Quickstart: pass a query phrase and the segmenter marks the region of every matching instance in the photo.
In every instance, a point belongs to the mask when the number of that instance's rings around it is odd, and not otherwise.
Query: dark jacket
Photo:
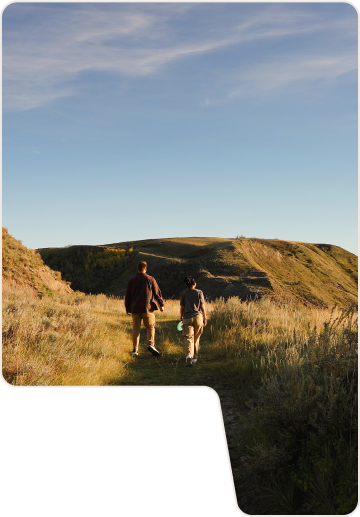
[[[125,304],[126,312],[131,313],[141,313],[150,312],[158,309],[154,300],[158,302],[160,306],[164,306],[164,303],[160,289],[155,279],[147,274],[139,273],[130,279],[127,285],[125,300]]]

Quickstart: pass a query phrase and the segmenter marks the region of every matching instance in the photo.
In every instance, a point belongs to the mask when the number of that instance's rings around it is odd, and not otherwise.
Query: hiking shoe
[[[186,364],[187,366],[191,366],[192,364],[192,358],[189,354],[186,358]]]
[[[161,355],[159,351],[153,346],[150,343],[147,348],[154,356],[159,356]]]
[[[138,351],[132,351],[131,354],[133,356],[138,356]]]
[[[192,360],[192,364],[196,364],[197,362],[197,358],[193,359]]]

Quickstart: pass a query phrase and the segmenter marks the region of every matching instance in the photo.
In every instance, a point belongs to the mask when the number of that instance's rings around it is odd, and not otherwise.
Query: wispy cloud
[[[336,56],[332,54],[316,56],[309,58],[304,58],[301,56],[292,56],[291,59],[258,64],[238,73],[237,83],[237,87],[230,91],[228,97],[258,94],[286,87],[294,83],[301,83],[324,79],[333,79],[357,69],[357,54],[353,52]]]
[[[37,4],[12,4],[7,9],[14,8],[14,17],[9,10],[9,24],[5,10],[3,51],[4,107],[12,109],[28,109],[47,104],[55,99],[76,94],[78,90],[75,81],[84,71],[107,72],[134,78],[157,73],[165,66],[173,62],[250,42],[261,42],[321,31],[330,27],[307,13],[268,7],[259,11],[227,18],[218,25],[216,16],[209,16],[205,24],[202,14],[202,6],[205,14],[206,5],[176,4],[155,4],[150,8],[134,4],[127,8],[111,9],[86,4],[78,8],[51,8]],[[261,83],[266,83],[268,88],[279,88],[292,82],[313,77],[330,77],[354,68],[354,57],[340,55],[335,58],[329,56],[307,59],[300,56],[294,65],[290,62],[258,63],[254,66],[245,68],[246,73],[241,74],[239,86],[232,88],[229,97],[240,95],[256,86],[257,91],[261,91]],[[332,20],[332,31],[344,31],[347,20]],[[199,23],[190,30],[186,24],[192,19],[186,17],[189,12],[199,17]],[[33,15],[24,20],[19,14],[20,5]],[[234,77],[234,70],[230,69],[229,78]]]

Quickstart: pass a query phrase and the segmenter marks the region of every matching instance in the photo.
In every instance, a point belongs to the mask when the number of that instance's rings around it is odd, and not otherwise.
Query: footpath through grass
[[[206,327],[200,341],[200,353],[198,363],[189,368],[185,363],[185,356],[182,333],[176,330],[179,319],[179,302],[172,302],[170,306],[168,301],[166,313],[156,313],[156,346],[161,352],[161,356],[157,358],[151,355],[147,349],[146,329],[142,327],[140,339],[139,356],[135,357],[130,357],[126,365],[126,369],[122,371],[119,379],[114,379],[114,384],[121,385],[162,385],[167,386],[180,385],[193,385],[210,386],[214,383],[225,382],[226,378],[224,374],[228,369],[226,364],[220,362],[212,349],[212,336],[210,324]],[[128,335],[121,345],[125,347],[129,354],[132,350],[131,329],[131,317],[125,315],[120,318],[128,328]]]
[[[125,311],[123,301],[105,296],[63,295],[39,299],[28,294],[19,295],[5,292],[3,298],[3,374],[6,380],[15,385],[83,385],[198,385],[209,386],[211,381],[220,376],[227,366],[211,355],[211,326],[206,327],[201,340],[200,360],[196,367],[186,367],[182,335],[176,329],[179,318],[179,301],[167,301],[165,313],[158,312],[156,318],[156,345],[162,353],[161,357],[155,358],[147,351],[146,330],[141,329],[140,356],[132,357],[132,321]]]

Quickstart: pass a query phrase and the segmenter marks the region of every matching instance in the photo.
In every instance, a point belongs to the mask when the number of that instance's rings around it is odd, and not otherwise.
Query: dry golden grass
[[[288,304],[276,304],[268,299],[247,303],[234,298],[225,302],[221,299],[215,303],[211,321],[213,341],[213,352],[219,363],[226,364],[227,380],[238,397],[239,409],[239,420],[237,424],[238,444],[232,454],[232,461],[238,466],[234,477],[241,509],[247,513],[282,514],[343,514],[353,511],[357,502],[357,311],[354,306],[344,310],[323,310]]]
[[[264,298],[259,302],[242,302],[237,298],[207,304],[209,321],[201,339],[200,358],[196,367],[186,369],[182,335],[175,330],[179,317],[179,300],[167,300],[165,313],[156,312],[156,345],[162,352],[162,358],[155,358],[147,352],[144,330],[140,343],[140,357],[132,358],[132,319],[125,312],[124,301],[102,295],[88,296],[78,293],[44,296],[40,299],[26,292],[14,293],[6,288],[3,293],[3,374],[8,383],[19,386],[182,385],[207,385],[219,390],[222,403],[226,402],[231,418],[227,432],[231,432],[231,460],[234,465],[234,479],[241,509],[251,514],[256,500],[256,513],[343,513],[351,510],[356,499],[356,407],[355,386],[357,362],[357,313],[353,310],[340,312],[289,304],[279,304]],[[286,490],[279,490],[279,482]]]
[[[24,293],[20,296],[4,291],[3,296],[3,375],[7,381],[17,385],[103,385],[111,382],[120,375],[129,346],[129,336],[126,330],[126,325],[120,321],[125,312],[121,301],[100,296],[64,295],[51,298],[45,297],[40,300]]]
[[[6,380],[15,385],[93,385],[97,386],[121,383],[123,375],[131,382],[131,374],[127,367],[135,360],[129,355],[132,348],[132,318],[126,314],[123,300],[108,297],[104,295],[86,296],[80,293],[65,294],[39,299],[27,292],[15,293],[5,289],[3,295],[3,375]],[[179,320],[179,301],[167,300],[165,313],[157,312],[157,341],[165,357],[179,351],[179,341],[173,337],[179,337],[175,330],[166,332],[159,330],[159,325]]]

